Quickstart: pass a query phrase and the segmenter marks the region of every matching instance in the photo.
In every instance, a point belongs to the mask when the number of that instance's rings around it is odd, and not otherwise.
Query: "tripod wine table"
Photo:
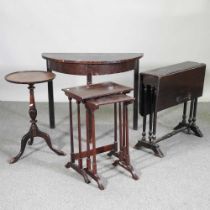
[[[5,78],[8,82],[19,84],[27,84],[28,86],[30,96],[29,99],[29,113],[31,120],[31,125],[29,131],[22,137],[21,144],[20,152],[14,157],[10,160],[10,164],[17,162],[24,152],[27,143],[29,140],[28,144],[32,145],[34,137],[39,137],[43,138],[46,142],[49,148],[57,154],[60,155],[64,155],[66,154],[62,151],[55,149],[52,145],[51,140],[49,135],[39,130],[39,129],[36,123],[37,122],[36,118],[37,114],[37,110],[35,105],[34,88],[34,84],[39,83],[47,82],[51,81],[55,78],[55,74],[50,72],[40,71],[18,71],[20,72],[16,72],[6,75]]]

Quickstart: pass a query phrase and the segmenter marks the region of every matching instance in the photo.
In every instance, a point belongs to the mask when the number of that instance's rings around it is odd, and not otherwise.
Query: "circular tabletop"
[[[41,71],[37,71],[33,70],[35,71],[20,71],[11,73],[5,76],[5,80],[7,80],[9,82],[20,84],[31,84],[47,82],[53,80],[55,78],[55,74],[51,72]]]
[[[49,60],[53,60],[57,62],[68,63],[87,64],[110,64],[126,62],[127,61],[141,58],[142,56],[143,58],[143,53],[43,53],[42,56],[45,59]]]

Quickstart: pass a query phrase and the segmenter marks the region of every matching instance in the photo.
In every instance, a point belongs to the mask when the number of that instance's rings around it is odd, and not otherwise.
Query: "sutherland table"
[[[42,56],[47,62],[47,71],[50,72],[54,71],[67,74],[76,75],[87,75],[87,84],[92,84],[92,75],[102,75],[111,74],[129,71],[134,69],[134,94],[135,102],[134,100],[133,119],[133,128],[136,130],[138,127],[138,110],[139,76],[139,59],[143,58],[143,53],[43,53]],[[53,91],[53,81],[49,81],[48,84],[49,109],[50,121],[50,127],[53,128],[55,127],[54,102]]]

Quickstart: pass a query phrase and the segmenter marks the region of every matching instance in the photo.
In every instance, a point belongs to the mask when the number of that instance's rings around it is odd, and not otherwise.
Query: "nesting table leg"
[[[73,130],[73,121],[72,117],[73,119],[72,110],[72,100],[73,99],[69,98],[69,107],[70,123],[70,144],[71,158],[70,158],[72,163],[76,162],[75,161],[74,154],[74,145]]]
[[[116,166],[118,165],[122,167],[131,173],[132,177],[134,180],[138,180],[139,178],[137,174],[135,172],[133,167],[130,162],[129,147],[129,138],[128,121],[128,106],[127,108],[128,103],[123,103],[123,119],[122,123],[120,119],[119,123],[122,131],[122,135],[120,139],[120,146],[119,159],[114,161],[113,165]],[[121,119],[121,105],[119,102],[119,115]]]
[[[117,137],[118,139],[117,130],[117,103],[114,103],[114,149],[107,154],[110,158],[112,155],[113,155],[118,157],[117,150],[118,152],[118,148]]]
[[[80,168],[82,169],[83,167],[83,161],[81,155],[82,149],[81,134],[81,129],[80,114],[80,102],[77,102],[77,112],[78,126],[78,138],[79,152],[79,156],[78,163]]]
[[[89,180],[85,171],[82,167],[81,146],[81,133],[80,116],[80,105],[78,102],[77,105],[78,123],[78,135],[79,151],[78,166],[75,162],[76,158],[75,159],[74,146],[73,128],[73,123],[72,106],[72,100],[73,99],[69,98],[69,106],[70,124],[70,143],[71,147],[70,150],[71,152],[70,157],[70,161],[64,166],[67,168],[72,168],[76,171],[83,176],[84,180],[86,183],[90,183],[90,180]]]
[[[89,170],[90,172],[91,168],[91,164],[90,151],[90,141],[91,143],[90,139],[90,135],[89,124],[90,115],[89,115],[90,113],[88,109],[86,109],[86,137],[87,137],[86,141],[87,153],[87,157],[86,162],[87,170]]]
[[[85,170],[88,175],[96,181],[100,190],[104,190],[104,187],[100,178],[98,174],[97,173],[97,168],[96,153],[97,155],[96,151],[96,147],[95,130],[95,123],[94,110],[90,110],[91,116],[90,114],[91,122],[91,129],[92,145],[92,157],[93,155],[92,160],[93,158],[92,163],[92,170],[89,170],[87,167]],[[89,143],[90,145],[90,142],[88,138],[86,140],[88,145]],[[88,147],[89,149],[89,146]]]

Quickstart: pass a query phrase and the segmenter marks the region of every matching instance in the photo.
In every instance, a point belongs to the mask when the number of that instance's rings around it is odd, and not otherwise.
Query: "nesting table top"
[[[79,101],[87,100],[88,99],[101,97],[115,94],[126,93],[127,93],[134,89],[129,87],[128,87],[112,82],[106,82],[102,83],[88,85],[75,87],[70,88],[62,89],[65,93],[66,95]]]

